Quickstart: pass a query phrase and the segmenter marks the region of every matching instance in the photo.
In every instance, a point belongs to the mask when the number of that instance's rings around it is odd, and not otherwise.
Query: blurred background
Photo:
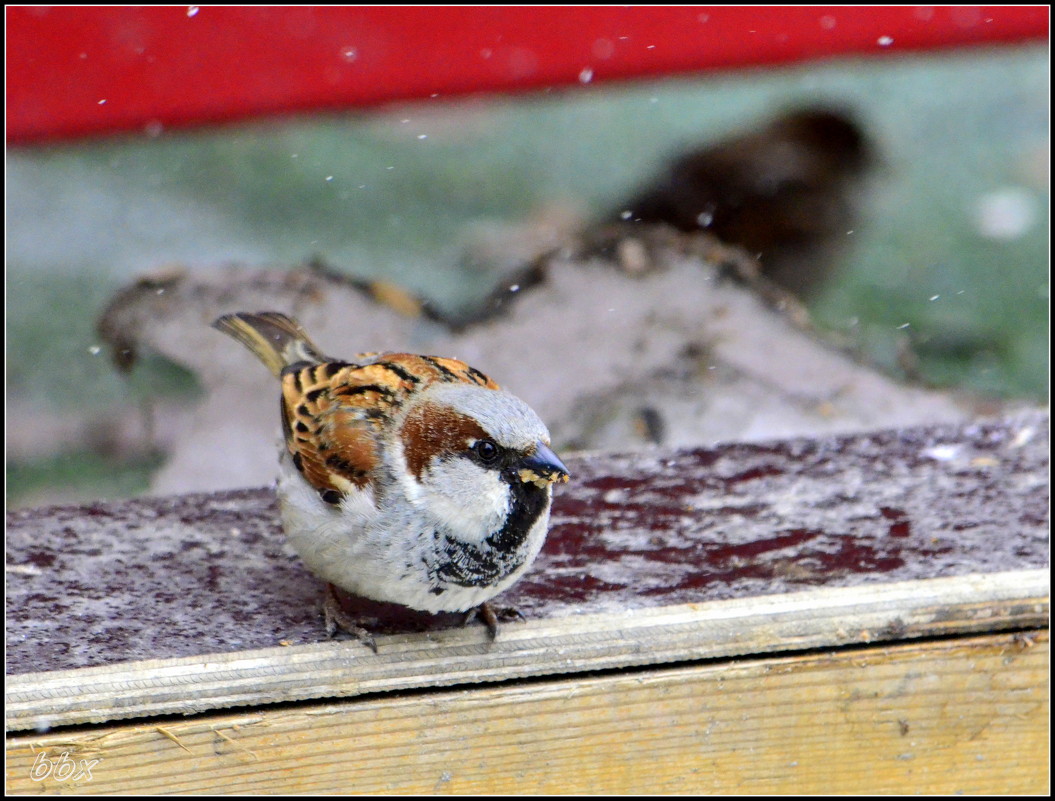
[[[7,499],[10,506],[35,505],[141,493],[164,456],[148,448],[130,448],[113,434],[115,420],[161,398],[192,404],[197,390],[192,376],[175,364],[147,356],[129,377],[115,372],[93,326],[114,292],[142,273],[176,265],[211,267],[233,262],[284,269],[318,258],[347,275],[385,278],[417,291],[451,314],[470,308],[494,287],[495,259],[479,258],[511,225],[569,227],[603,215],[662,171],[673,156],[761,126],[789,107],[821,104],[850,111],[878,155],[860,191],[860,213],[833,276],[805,299],[818,324],[838,332],[883,368],[899,375],[906,340],[917,358],[916,375],[932,385],[961,388],[982,396],[1046,402],[1048,391],[1049,54],[1046,42],[895,53],[891,43],[869,33],[883,58],[858,57],[693,74],[641,75],[632,80],[603,80],[604,53],[620,39],[613,35],[568,79],[518,93],[427,96],[347,111],[312,111],[202,127],[172,127],[154,118],[125,132],[10,142],[7,153]],[[338,55],[351,65],[368,57],[368,50],[350,44]],[[178,12],[191,22],[211,12],[193,7]],[[837,25],[836,11],[817,11],[818,19]],[[234,80],[221,69],[216,80]]]

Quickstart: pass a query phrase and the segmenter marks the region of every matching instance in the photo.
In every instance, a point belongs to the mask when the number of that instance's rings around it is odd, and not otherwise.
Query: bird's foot
[[[333,638],[339,629],[353,636],[376,654],[378,650],[373,635],[354,618],[344,611],[333,584],[327,582],[323,602],[323,612],[327,636]]]
[[[509,622],[517,620],[524,621],[524,617],[515,607],[503,607],[496,609],[486,602],[466,613],[463,625],[468,625],[475,618],[479,618],[488,629],[491,642],[496,639],[499,627],[499,622]]]

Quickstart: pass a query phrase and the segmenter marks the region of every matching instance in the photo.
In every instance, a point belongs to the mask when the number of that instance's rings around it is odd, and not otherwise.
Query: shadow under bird
[[[456,359],[404,353],[362,353],[347,361],[324,356],[296,321],[278,312],[224,314],[212,325],[247,346],[281,382],[282,443],[277,491],[285,536],[307,566],[328,583],[324,607],[330,635],[340,626],[377,651],[371,634],[342,608],[333,586],[361,598],[431,613],[476,611],[495,638],[499,618],[488,602],[523,576],[539,553],[547,532],[553,484],[568,479],[568,469],[551,449],[548,428],[525,402],[506,392],[480,371]]]

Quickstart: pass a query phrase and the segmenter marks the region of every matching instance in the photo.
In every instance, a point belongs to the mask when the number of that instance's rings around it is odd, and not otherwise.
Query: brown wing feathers
[[[282,406],[289,423],[287,446],[296,465],[307,480],[326,497],[325,490],[333,490],[343,493],[366,484],[377,460],[374,427],[383,409],[382,394],[365,385],[356,386],[352,376],[358,366],[326,363],[286,371],[282,377]],[[361,390],[352,394],[340,394],[353,388]]]
[[[338,503],[341,494],[366,485],[377,462],[377,439],[383,426],[405,401],[407,394],[434,382],[467,382],[497,390],[498,386],[481,372],[456,359],[400,353],[360,354],[371,362],[360,364],[332,361],[323,356],[297,322],[277,312],[226,314],[212,325],[247,346],[282,381],[282,425],[289,452],[304,478],[329,502]]]

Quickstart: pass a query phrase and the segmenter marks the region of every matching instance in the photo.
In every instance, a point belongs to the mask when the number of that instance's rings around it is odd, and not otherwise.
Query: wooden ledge
[[[7,689],[7,727],[45,731],[55,726],[171,714],[194,714],[221,708],[503,680],[616,668],[891,641],[914,637],[1044,627],[1048,616],[1048,571],[1024,570],[811,591],[732,600],[529,621],[502,629],[502,638],[491,644],[481,630],[462,629],[378,637],[378,655],[353,642],[331,642],[163,660],[153,660],[9,677]]]
[[[489,794],[643,793],[856,794],[1048,794],[1048,634],[1039,632],[922,641],[739,660],[683,664],[652,671],[628,671],[402,695],[394,692],[351,701],[271,707],[184,719],[160,720],[7,738],[9,793],[74,792],[122,794],[280,793]],[[43,775],[57,765],[91,773],[59,783]]]
[[[574,480],[559,490],[546,547],[530,574],[500,600],[524,611],[527,622],[506,624],[490,644],[481,625],[455,629],[413,618],[393,621],[377,638],[377,655],[355,641],[324,639],[317,604],[321,587],[283,543],[270,490],[249,490],[20,511],[8,515],[7,789],[12,792],[646,792],[944,792],[1043,791],[1047,785],[1048,416],[1033,411],[1008,420],[681,451],[583,455],[567,460]]]
[[[1038,411],[1003,421],[683,451],[586,455],[568,460],[574,480],[557,492],[550,538],[533,571],[500,600],[517,606],[529,621],[504,625],[495,644],[488,645],[482,627],[426,631],[414,620],[379,637],[377,655],[353,641],[324,641],[318,611],[319,585],[283,543],[268,489],[20,511],[8,515],[8,730],[44,728],[157,714],[194,714],[227,707],[749,654],[923,636],[1041,626],[1047,615],[1048,417]]]

